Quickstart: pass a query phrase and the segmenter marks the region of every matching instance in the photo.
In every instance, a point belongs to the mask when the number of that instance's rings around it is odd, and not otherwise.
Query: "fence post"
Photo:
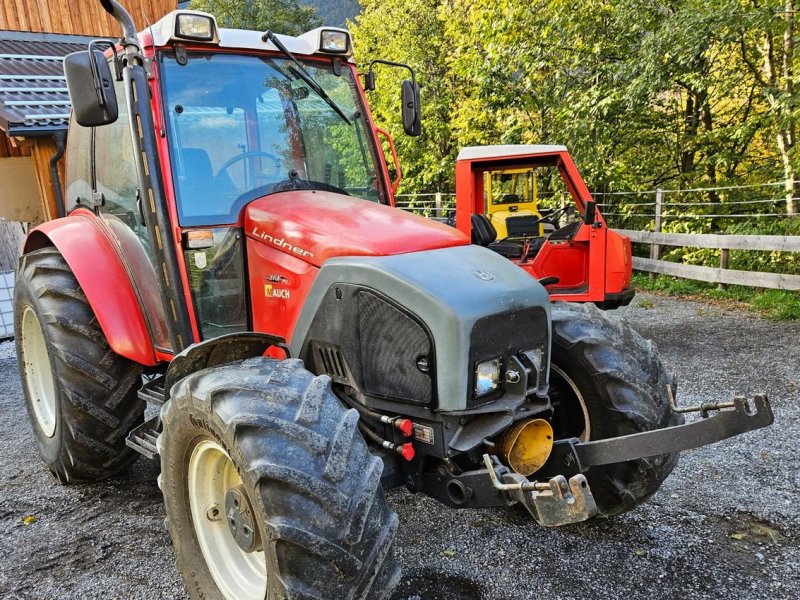
[[[729,258],[730,250],[726,248],[721,249],[720,262],[720,269],[729,269]],[[723,290],[727,289],[728,285],[720,282],[717,286],[719,290]]]
[[[435,218],[442,218],[442,194],[439,190],[435,194]]]
[[[657,189],[656,194],[655,219],[654,232],[660,233],[662,229],[663,189]],[[651,244],[650,253],[650,258],[654,260],[660,260],[660,244]],[[652,280],[656,279],[657,273],[649,273],[649,278]]]

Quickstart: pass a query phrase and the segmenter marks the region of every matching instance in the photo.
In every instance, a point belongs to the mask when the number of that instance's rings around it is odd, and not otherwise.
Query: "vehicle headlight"
[[[476,397],[484,396],[494,391],[498,388],[500,382],[501,368],[501,362],[500,358],[494,358],[477,364],[475,372],[475,393]]]
[[[215,32],[214,29],[214,20],[210,15],[206,15],[189,13],[179,13],[176,17],[175,35],[182,38],[201,41],[213,41]]]
[[[335,30],[324,30],[321,32],[320,47],[320,51],[329,53],[344,54],[348,53],[349,49],[349,36],[347,32]]]

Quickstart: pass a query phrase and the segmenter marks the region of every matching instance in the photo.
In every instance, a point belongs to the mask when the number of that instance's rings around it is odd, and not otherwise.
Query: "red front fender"
[[[151,366],[157,364],[154,349],[140,303],[117,246],[93,214],[83,212],[44,223],[30,232],[23,249],[25,253],[51,245],[57,248],[73,272],[95,315],[111,349],[118,354],[143,365]]]

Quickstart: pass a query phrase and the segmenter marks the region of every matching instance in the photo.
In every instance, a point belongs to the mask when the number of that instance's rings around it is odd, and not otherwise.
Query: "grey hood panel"
[[[469,347],[471,331],[476,321],[488,315],[534,306],[544,307],[549,328],[550,301],[546,290],[526,272],[491,250],[472,245],[381,257],[348,257],[331,259],[322,266],[295,327],[290,344],[293,356],[300,355],[313,319],[327,291],[335,283],[348,283],[374,289],[391,298],[424,321],[433,335],[436,355],[439,409],[444,411],[463,410],[466,405],[469,366]]]

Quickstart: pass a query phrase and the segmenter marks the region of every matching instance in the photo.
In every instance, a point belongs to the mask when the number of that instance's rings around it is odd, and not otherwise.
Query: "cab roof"
[[[157,47],[165,46],[173,42],[190,43],[197,43],[211,47],[228,48],[278,52],[278,48],[270,42],[263,39],[264,31],[221,28],[217,26],[215,18],[208,13],[188,10],[177,10],[169,13],[147,28],[146,32],[152,36],[153,45]],[[323,26],[309,31],[297,36],[278,34],[277,37],[292,54],[306,56],[316,55],[329,57],[338,55],[319,51],[322,31],[341,31],[348,35],[350,50],[348,54],[338,54],[342,59],[352,62],[352,41],[348,30],[340,27]],[[209,42],[196,42],[177,38],[175,29],[176,17],[181,14],[190,14],[207,16],[213,18],[216,31],[215,39]]]
[[[457,157],[457,161],[477,160],[502,158],[529,157],[533,155],[550,154],[568,152],[566,146],[560,145],[492,145],[490,146],[474,146],[462,148]]]

